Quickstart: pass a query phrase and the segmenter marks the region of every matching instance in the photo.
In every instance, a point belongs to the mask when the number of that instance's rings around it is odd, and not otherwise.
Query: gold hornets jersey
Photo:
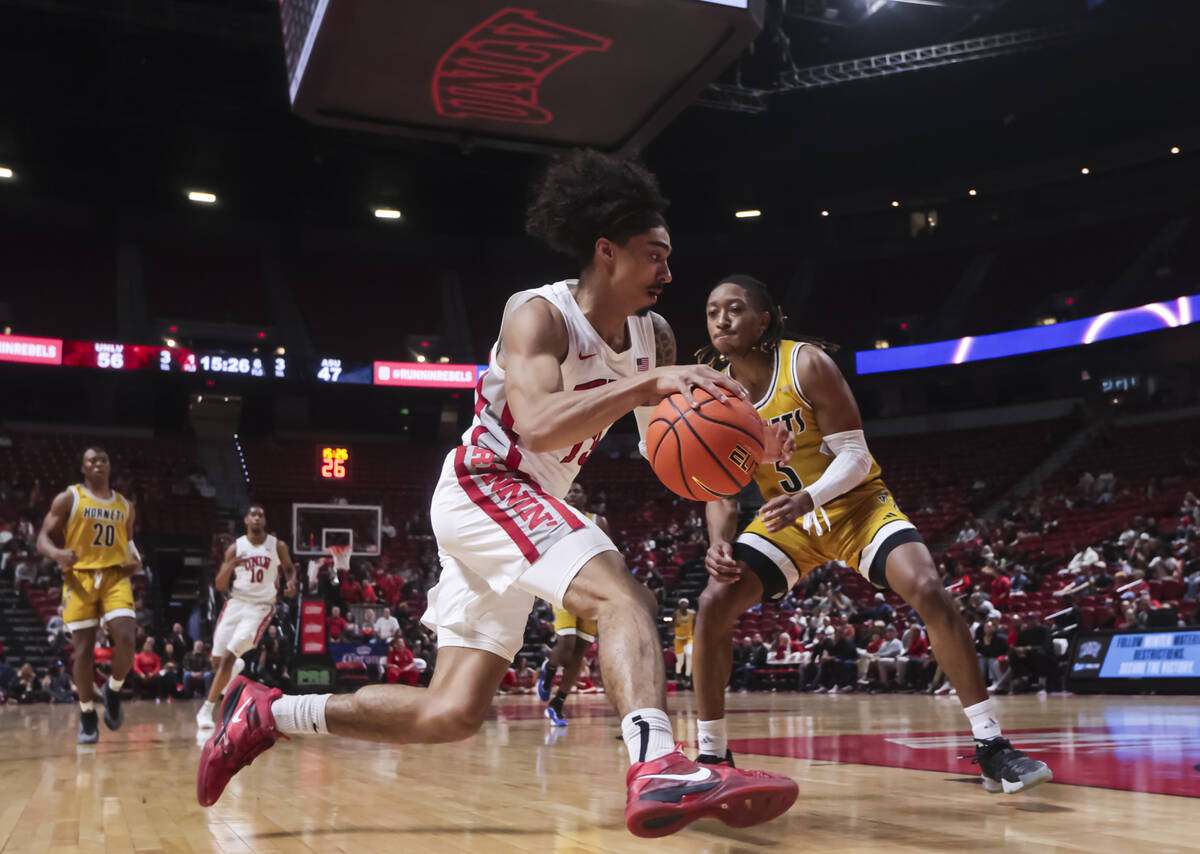
[[[74,570],[95,570],[118,566],[126,563],[128,551],[127,523],[129,518],[129,502],[119,493],[112,489],[112,497],[106,500],[99,499],[82,484],[76,484],[69,487],[74,496],[73,506],[66,525],[65,538],[66,548],[74,551],[78,557]]]
[[[814,410],[794,375],[796,357],[807,343],[784,339],[776,349],[772,383],[764,397],[754,404],[761,418],[769,423],[782,422],[794,437],[795,450],[788,462],[759,465],[754,478],[765,502],[782,494],[795,494],[818,480],[833,459],[833,454],[824,446],[824,438],[817,424]],[[868,482],[881,476],[881,468],[872,456],[871,467],[863,482]]]

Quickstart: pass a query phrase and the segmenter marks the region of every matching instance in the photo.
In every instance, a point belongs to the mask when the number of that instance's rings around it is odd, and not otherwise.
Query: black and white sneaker
[[[734,761],[731,750],[727,749],[726,754],[722,757],[712,754],[701,754],[696,757],[695,762],[702,765],[722,765],[730,767],[736,767]]]
[[[97,743],[99,735],[98,730],[98,716],[95,710],[87,712],[81,711],[80,718],[79,729],[77,735],[77,742],[80,744],[93,744]]]
[[[103,689],[104,721],[109,730],[118,730],[123,722],[123,711],[120,691],[112,689],[106,680]]]
[[[1013,793],[1025,790],[1052,779],[1052,772],[1045,763],[1031,758],[1021,751],[1014,748],[1006,738],[999,737],[983,741],[976,741],[976,755],[972,761],[980,766],[984,790],[990,793]]]

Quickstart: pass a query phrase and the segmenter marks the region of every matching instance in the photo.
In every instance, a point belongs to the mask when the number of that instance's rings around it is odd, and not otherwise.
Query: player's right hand
[[[745,400],[749,397],[746,389],[738,382],[730,377],[706,365],[676,365],[656,368],[654,372],[654,391],[656,396],[661,399],[680,392],[692,408],[700,406],[691,393],[693,388],[701,388],[724,403],[731,396]]]
[[[741,577],[741,570],[737,561],[733,557],[730,542],[718,541],[710,545],[705,558],[706,569],[713,578],[722,583],[732,583],[738,581]]]
[[[73,549],[64,549],[59,551],[56,557],[56,561],[64,571],[71,570],[78,560],[78,555]]]

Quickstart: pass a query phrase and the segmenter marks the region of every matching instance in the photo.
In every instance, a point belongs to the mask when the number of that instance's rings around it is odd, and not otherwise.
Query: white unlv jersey
[[[653,369],[656,365],[653,320],[649,317],[629,316],[627,322],[631,346],[622,352],[615,352],[599,335],[581,311],[571,291],[577,281],[569,280],[515,293],[506,304],[505,318],[531,298],[544,298],[558,309],[565,321],[569,340],[567,353],[560,366],[565,390],[588,389]],[[550,452],[534,453],[522,448],[506,398],[504,369],[497,363],[498,341],[491,350],[488,369],[481,377],[476,389],[475,417],[471,427],[461,438],[464,445],[484,448],[496,454],[510,468],[526,473],[549,495],[560,498],[564,497],[580,469],[609,427],[573,446]]]
[[[261,545],[255,545],[250,542],[247,536],[243,535],[236,540],[236,563],[231,591],[232,599],[259,604],[273,604],[276,600],[278,571],[280,564],[278,553],[277,537],[269,534]]]

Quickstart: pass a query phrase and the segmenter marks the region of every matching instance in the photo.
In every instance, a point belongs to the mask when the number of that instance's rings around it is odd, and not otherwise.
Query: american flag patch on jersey
[[[636,360],[637,371],[642,372],[649,370],[649,361],[648,357],[638,357]]]

